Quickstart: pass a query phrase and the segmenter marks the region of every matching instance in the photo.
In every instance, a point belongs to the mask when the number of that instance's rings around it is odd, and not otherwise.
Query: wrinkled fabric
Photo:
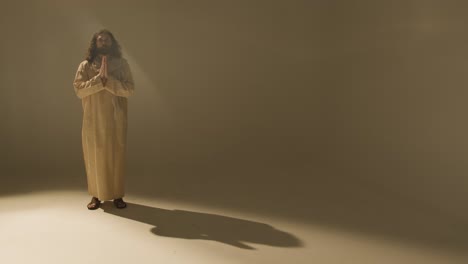
[[[104,87],[98,75],[101,62],[97,57],[91,64],[86,60],[80,63],[73,82],[75,93],[82,101],[83,114],[82,131],[82,146],[89,194],[102,200],[109,200],[124,197],[125,193],[124,186],[124,177],[126,166],[126,149],[128,97],[134,93],[134,83],[128,62],[123,58],[109,58],[108,60],[108,81]]]

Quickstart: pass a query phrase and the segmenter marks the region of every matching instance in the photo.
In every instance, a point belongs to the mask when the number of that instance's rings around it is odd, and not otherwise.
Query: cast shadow
[[[253,243],[279,247],[302,247],[303,243],[298,238],[293,235],[275,228],[267,224],[235,218],[219,215],[181,210],[170,210],[131,203],[127,203],[127,208],[123,209],[117,209],[110,202],[105,202],[100,206],[104,212],[155,226],[150,230],[154,234],[160,236],[176,238],[210,240],[245,249],[256,249],[245,243]]]

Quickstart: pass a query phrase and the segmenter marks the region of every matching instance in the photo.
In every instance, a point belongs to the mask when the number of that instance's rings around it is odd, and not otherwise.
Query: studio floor
[[[468,263],[468,253],[450,252],[421,247],[396,241],[381,240],[361,234],[335,230],[303,222],[219,208],[205,207],[195,204],[186,203],[127,195],[126,200],[129,206],[125,209],[115,209],[111,201],[105,202],[98,210],[88,210],[85,205],[91,200],[87,192],[71,191],[51,191],[20,194],[0,197],[0,227],[1,231],[0,246],[2,263],[14,264],[19,263],[46,263],[50,264],[95,263],[165,263],[226,263],[299,263],[380,263],[421,263],[430,264]]]

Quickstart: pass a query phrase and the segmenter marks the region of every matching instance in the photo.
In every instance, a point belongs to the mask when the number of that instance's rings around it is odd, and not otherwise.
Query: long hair
[[[90,45],[87,51],[86,55],[86,59],[88,62],[92,62],[97,55],[97,46],[96,41],[97,43],[97,37],[101,34],[105,34],[109,35],[112,41],[112,45],[110,49],[111,49],[109,54],[114,57],[118,57],[119,59],[122,55],[121,52],[121,48],[118,42],[110,31],[105,29],[102,29],[94,34],[90,42]]]

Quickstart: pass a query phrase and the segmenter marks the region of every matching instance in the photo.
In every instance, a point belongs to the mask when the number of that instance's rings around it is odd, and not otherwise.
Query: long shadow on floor
[[[177,238],[211,240],[230,245],[244,249],[256,249],[244,243],[253,243],[279,247],[302,247],[303,245],[299,239],[293,235],[275,228],[267,224],[219,215],[180,210],[169,210],[131,203],[127,203],[127,208],[123,209],[116,209],[110,202],[105,202],[101,207],[104,212],[129,219],[156,226],[150,230],[154,234],[160,236]]]

